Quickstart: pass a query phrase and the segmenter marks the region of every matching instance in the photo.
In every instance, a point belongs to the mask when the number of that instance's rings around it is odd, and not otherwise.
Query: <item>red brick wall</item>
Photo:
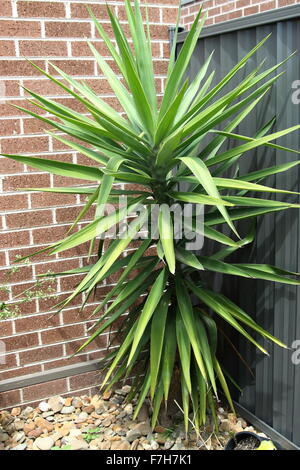
[[[92,40],[103,54],[108,55],[103,43],[97,35],[84,6],[89,4],[110,33],[104,0],[0,0],[0,153],[14,153],[40,155],[71,162],[86,162],[83,156],[69,150],[46,134],[44,125],[10,105],[31,107],[25,100],[26,94],[21,85],[80,110],[61,90],[42,77],[24,58],[32,59],[42,68],[49,69],[48,58],[63,69],[78,78],[85,79],[103,97],[111,104],[115,104],[114,96],[107,83],[99,74],[86,42],[87,38]],[[0,156],[0,285],[11,284],[11,293],[0,291],[0,301],[11,301],[13,297],[32,285],[36,275],[48,270],[57,271],[78,267],[87,262],[87,247],[79,247],[56,256],[40,255],[32,259],[33,264],[22,266],[18,272],[9,275],[8,270],[17,255],[25,255],[62,238],[84,202],[83,198],[72,195],[54,195],[43,193],[29,193],[25,188],[79,184],[68,179],[49,175],[4,158]],[[79,276],[59,278],[53,286],[57,292],[58,298],[45,300],[34,299],[21,306],[21,315],[13,319],[0,320],[0,339],[4,341],[7,351],[6,364],[0,364],[0,381],[33,373],[39,373],[63,366],[92,360],[101,356],[108,343],[108,335],[103,335],[81,354],[69,361],[67,357],[77,349],[87,335],[87,328],[92,324],[86,320],[92,309],[91,304],[83,313],[79,312],[80,299],[75,300],[72,305],[56,316],[52,316],[51,307],[71,292]],[[157,80],[157,91],[161,94],[168,61],[168,26],[175,24],[179,0],[152,0],[148,2]],[[0,394],[0,409],[19,403],[26,403],[41,399],[55,393],[75,393],[80,390],[87,390],[100,382],[99,373],[90,373],[55,381],[50,384],[37,385]],[[110,0],[109,4],[115,9],[121,20],[125,20],[124,1]],[[106,285],[100,288],[98,298],[110,287]],[[91,211],[85,220],[91,220]]]
[[[208,11],[208,17],[206,22],[206,26],[246,16],[284,7],[295,4],[300,3],[300,0],[205,0],[201,1],[197,0],[196,1],[192,1],[184,5],[182,9],[182,19],[181,24],[187,29],[189,28],[195,17],[200,5],[203,5],[203,9]]]

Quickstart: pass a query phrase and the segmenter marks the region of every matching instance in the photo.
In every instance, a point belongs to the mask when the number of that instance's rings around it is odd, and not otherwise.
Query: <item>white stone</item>
[[[50,437],[43,437],[45,438],[40,437],[35,440],[35,445],[38,449],[43,450],[50,450],[54,445],[54,440]]]
[[[75,407],[73,406],[65,406],[61,409],[60,413],[61,411],[61,414],[71,414],[75,412]]]
[[[39,407],[38,405],[39,409],[43,412],[45,412],[49,411],[50,407],[48,403],[44,401],[43,400],[40,404],[39,402]]]

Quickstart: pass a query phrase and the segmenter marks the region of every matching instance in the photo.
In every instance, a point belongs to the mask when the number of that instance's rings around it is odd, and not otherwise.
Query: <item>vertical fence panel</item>
[[[290,349],[283,349],[261,340],[270,353],[268,358],[256,352],[250,344],[232,334],[232,339],[251,368],[252,374],[234,355],[232,351],[228,352],[231,371],[242,387],[243,393],[237,397],[238,402],[264,422],[296,444],[300,446],[300,406],[298,402],[300,395],[300,366],[292,362],[292,342],[300,337],[300,305],[299,288],[291,286],[231,277],[223,280],[223,289],[259,322],[262,326],[285,342]],[[214,83],[221,79],[253,46],[268,34],[272,33],[271,37],[234,80],[239,80],[256,67],[265,59],[264,69],[283,60],[300,46],[300,18],[292,19],[265,24],[211,35],[208,27],[198,42],[197,48],[190,65],[190,76],[194,77],[200,66],[213,49],[215,51],[210,70],[216,69]],[[235,255],[238,261],[249,261],[272,264],[297,272],[300,272],[300,250],[299,246],[300,218],[299,209],[274,213],[258,219],[257,239],[254,248],[245,248]],[[285,72],[269,95],[263,98],[256,110],[238,127],[238,133],[253,136],[257,130],[276,115],[275,129],[281,129],[300,123],[300,104],[292,103],[292,83],[296,80],[300,80],[299,52],[284,65]],[[240,173],[298,159],[297,155],[268,148],[248,152],[241,160]],[[267,184],[300,192],[299,184],[300,170],[297,168],[269,179]],[[279,140],[281,145],[300,149],[300,133],[297,131]],[[243,235],[250,228],[241,223],[239,229]],[[238,82],[233,81],[231,87]]]

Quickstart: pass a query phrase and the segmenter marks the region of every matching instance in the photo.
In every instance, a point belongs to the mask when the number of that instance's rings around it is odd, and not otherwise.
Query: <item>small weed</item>
[[[88,443],[89,443],[93,440],[99,438],[100,428],[96,427],[98,428],[89,429],[82,435],[84,440]]]
[[[61,447],[58,446],[54,446],[50,449],[53,450],[71,450],[71,445],[65,445]]]

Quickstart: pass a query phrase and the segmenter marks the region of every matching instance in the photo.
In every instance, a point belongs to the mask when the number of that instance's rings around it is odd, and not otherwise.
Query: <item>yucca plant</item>
[[[172,47],[164,93],[159,106],[157,102],[148,21],[145,30],[138,1],[124,0],[132,42],[127,39],[116,16],[108,9],[116,45],[109,39],[103,27],[91,13],[96,29],[108,48],[118,70],[116,74],[93,45],[89,44],[101,71],[106,77],[123,110],[120,114],[99,97],[86,83],[77,81],[56,66],[51,65],[61,80],[32,65],[86,108],[86,113],[82,114],[27,89],[34,104],[54,119],[19,108],[56,129],[52,136],[72,149],[91,159],[91,167],[29,156],[5,155],[9,158],[50,173],[90,181],[87,186],[50,188],[36,188],[31,190],[87,195],[87,202],[72,226],[72,231],[92,205],[96,206],[95,220],[46,249],[53,255],[86,242],[91,243],[90,254],[97,250],[97,260],[82,268],[56,274],[63,275],[86,274],[73,292],[60,306],[60,310],[79,294],[85,294],[85,304],[96,288],[114,273],[121,273],[117,283],[93,311],[95,322],[91,334],[80,350],[115,324],[120,340],[119,346],[113,343],[101,365],[108,370],[101,386],[110,387],[121,379],[134,377],[130,399],[137,395],[136,417],[145,398],[149,396],[153,407],[152,424],[155,425],[161,405],[168,400],[173,375],[179,376],[186,429],[191,411],[197,430],[205,422],[207,406],[214,412],[218,388],[222,389],[233,409],[223,367],[217,352],[219,327],[218,319],[225,321],[267,355],[267,352],[249,331],[284,347],[283,343],[261,327],[237,305],[220,293],[210,289],[204,277],[206,271],[298,285],[297,274],[269,265],[226,262],[226,257],[255,240],[255,219],[260,215],[300,205],[257,197],[258,193],[296,193],[263,185],[261,181],[271,175],[288,170],[299,164],[298,160],[241,175],[236,170],[238,161],[245,153],[262,146],[299,154],[298,150],[288,149],[271,142],[298,129],[299,125],[269,134],[273,120],[250,137],[233,133],[270,89],[281,74],[273,75],[281,63],[264,71],[259,66],[229,91],[222,93],[224,89],[265,42],[266,38],[250,51],[217,85],[212,86],[213,72],[207,75],[211,56],[202,66],[193,80],[186,79],[187,68],[206,17],[199,12],[176,59],[176,36]],[[196,218],[191,219],[191,229],[217,244],[209,256],[186,249],[187,238],[176,239],[174,231],[174,214],[165,209],[175,203],[182,207],[187,203],[205,206],[203,227],[198,228]],[[157,205],[159,209],[157,236],[137,237]],[[130,227],[106,246],[102,236],[112,227],[130,217]],[[128,205],[117,209],[115,213],[105,215],[105,203],[115,203],[120,195],[128,197]],[[243,219],[249,219],[249,234],[241,239],[234,222]],[[236,146],[227,145],[229,139],[236,139]],[[136,184],[135,189],[128,189],[127,183]],[[188,190],[182,191],[182,182]],[[141,205],[144,210],[136,213]]]

